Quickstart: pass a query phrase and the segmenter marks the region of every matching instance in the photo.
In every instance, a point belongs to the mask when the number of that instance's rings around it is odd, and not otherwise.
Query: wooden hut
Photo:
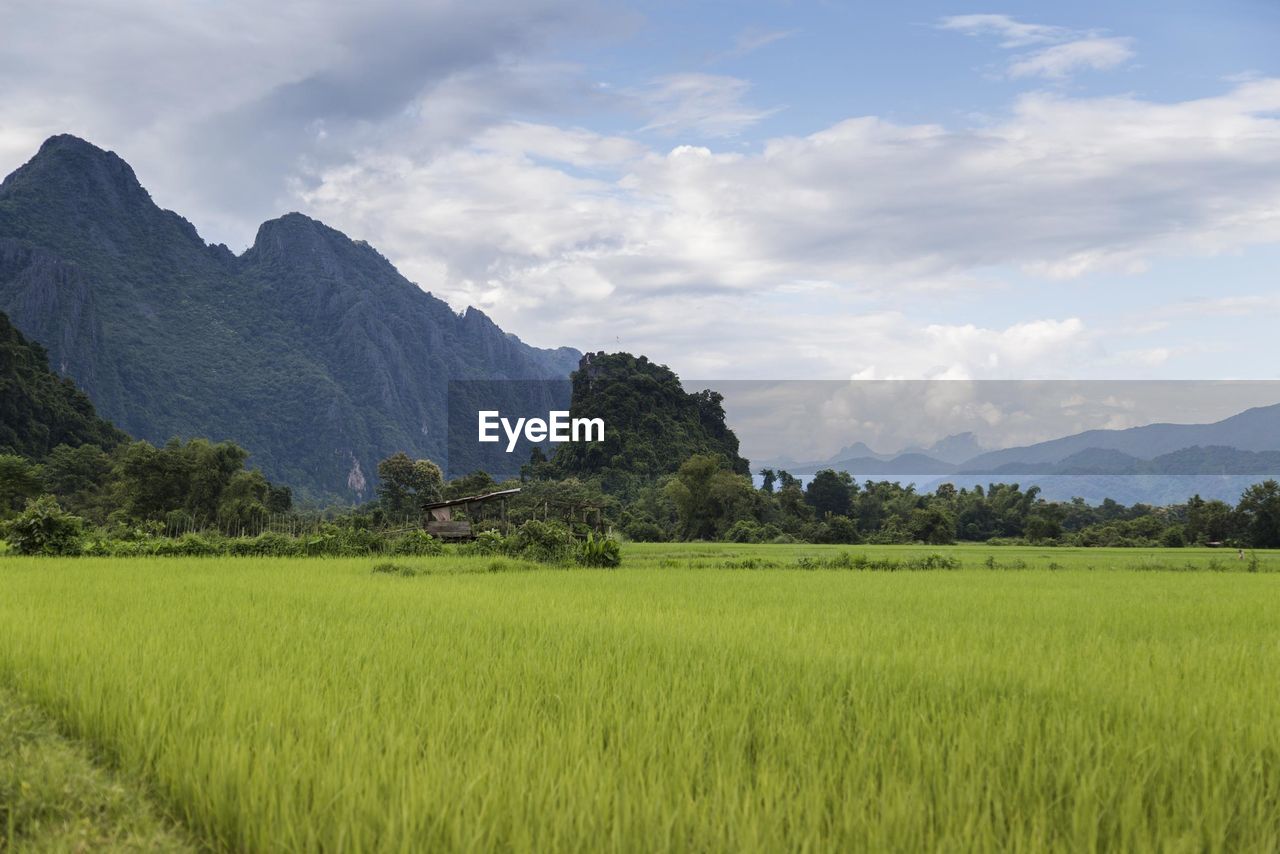
[[[423,504],[423,525],[426,531],[434,537],[441,539],[465,540],[473,537],[472,522],[495,515],[505,526],[506,518],[506,499],[520,492],[519,488]],[[455,513],[464,512],[467,519],[454,519]]]

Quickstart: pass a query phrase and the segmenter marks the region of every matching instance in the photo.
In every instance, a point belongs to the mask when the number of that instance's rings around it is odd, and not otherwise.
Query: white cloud
[[[1130,38],[1106,37],[1081,39],[1050,47],[1015,59],[1010,63],[1008,73],[1012,78],[1038,76],[1061,80],[1080,70],[1104,70],[1116,67],[1134,56]]]
[[[1071,30],[1061,27],[1022,22],[1003,14],[968,14],[941,18],[938,24],[939,28],[959,31],[971,36],[993,34],[1003,38],[1002,47],[1011,48],[1062,41],[1070,36]]]
[[[1007,15],[991,14],[976,14],[945,17],[938,22],[938,28],[959,31],[971,36],[995,35],[1001,38],[1000,46],[1007,49],[1036,46],[1037,49],[1017,54],[1007,62],[1006,73],[1011,78],[1040,77],[1062,82],[1078,71],[1096,71],[1112,69],[1134,57],[1133,40],[1129,38],[1105,36],[1095,31],[1083,31],[1055,26],[1022,22]]]
[[[1040,93],[1024,96],[997,123],[969,126],[901,125],[874,118],[850,119],[808,136],[775,138],[751,154],[688,144],[660,152],[623,138],[524,122],[488,129],[466,147],[407,156],[398,142],[372,147],[342,167],[322,169],[302,197],[306,210],[382,247],[410,276],[456,304],[477,303],[500,322],[535,341],[675,354],[685,373],[845,376],[860,371],[899,376],[1010,376],[1081,371],[1086,364],[1110,364],[1112,369],[1158,367],[1165,357],[1153,349],[1128,366],[1109,355],[1080,319],[1057,317],[994,326],[956,320],[953,313],[998,270],[1018,269],[1033,277],[1064,282],[1099,271],[1139,272],[1150,259],[1209,254],[1280,240],[1280,80],[1253,80],[1209,98],[1161,104],[1136,98],[1074,98]],[[948,304],[919,298],[923,293],[947,294]]]
[[[72,131],[124,154],[161,203],[190,216],[207,236],[242,246],[262,219],[297,207],[375,245],[421,285],[460,307],[477,304],[510,330],[538,344],[631,348],[703,376],[1042,376],[1101,370],[1173,370],[1183,350],[1162,342],[1127,342],[1111,350],[1089,310],[1006,309],[993,283],[1012,277],[1059,292],[1100,271],[1139,272],[1153,260],[1220,253],[1280,239],[1280,79],[1242,78],[1214,97],[1158,102],[1137,97],[1087,98],[1040,92],[1018,98],[993,120],[914,125],[859,115],[818,130],[745,145],[738,137],[775,111],[752,104],[749,81],[721,74],[675,72],[638,87],[614,89],[591,83],[584,69],[551,58],[555,44],[627,27],[615,8],[586,0],[473,0],[416,4],[379,0],[351,8],[299,2],[198,4],[176,16],[165,1],[13,0],[0,6],[1,165],[16,166],[51,132]],[[1006,72],[1052,79],[1125,62],[1130,43],[1101,34],[984,15],[944,19],[946,30],[996,37],[1013,54]],[[610,122],[630,110],[652,135],[598,132],[585,127],[598,112]],[[782,30],[740,33],[730,53],[758,49],[790,35]],[[1223,304],[1205,310],[1228,313],[1261,307]]]
[[[5,93],[0,173],[17,166],[52,132],[72,132],[125,155],[160,202],[192,216],[207,234],[239,246],[251,238],[259,221],[278,214],[287,200],[287,180],[304,163],[316,168],[343,163],[354,149],[412,122],[419,145],[458,145],[517,110],[562,110],[593,97],[574,71],[540,61],[562,39],[594,40],[626,27],[626,14],[589,0],[441,0],[429,3],[377,0],[356,4],[318,4],[304,0],[263,3],[246,0],[184,4],[180,10],[165,0],[8,0],[0,6],[0,90]]]
[[[1280,314],[1280,296],[1272,295],[1249,295],[1247,296],[1226,296],[1179,302],[1162,308],[1161,313],[1168,316],[1215,317],[1236,317]]]
[[[723,52],[712,55],[707,61],[707,65],[741,58],[765,47],[796,35],[797,30],[771,30],[755,28],[749,28],[738,33],[734,39],[732,47]]]
[[[765,109],[753,108],[743,102],[751,86],[747,81],[728,76],[699,73],[681,73],[658,77],[647,87],[630,93],[650,119],[641,131],[654,131],[669,135],[691,133],[704,138],[731,137],[777,112],[779,108]]]

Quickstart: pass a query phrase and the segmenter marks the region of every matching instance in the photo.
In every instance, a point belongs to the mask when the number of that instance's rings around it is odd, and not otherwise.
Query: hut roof
[[[513,488],[480,495],[476,495],[442,501],[427,503],[422,504],[422,510],[428,510],[454,506],[485,502],[514,495],[520,492],[521,488]]]

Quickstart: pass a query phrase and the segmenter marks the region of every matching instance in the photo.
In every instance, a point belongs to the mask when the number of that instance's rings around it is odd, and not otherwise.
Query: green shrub
[[[443,552],[443,544],[425,531],[418,530],[407,533],[391,541],[389,549],[389,553],[393,555],[437,555]]]
[[[296,539],[281,533],[266,531],[256,537],[235,538],[227,540],[226,554],[239,556],[298,556],[304,553],[305,545]]]
[[[16,553],[26,555],[78,555],[81,550],[80,538],[83,522],[81,518],[65,512],[51,494],[28,500],[23,511],[3,525],[4,537]]]
[[[906,559],[888,558],[871,558],[864,554],[852,554],[848,552],[843,552],[831,557],[818,557],[802,556],[797,559],[794,566],[800,569],[847,569],[865,571],[910,571],[933,570],[952,570],[961,568],[961,560],[955,556],[933,553],[920,557]]]
[[[761,543],[761,529],[758,523],[751,520],[739,519],[723,534],[723,540],[727,542],[740,543]]]
[[[314,556],[358,556],[382,553],[386,544],[383,538],[376,532],[365,527],[365,519],[356,516],[350,526],[327,524],[321,527],[317,533],[301,544],[302,553]]]
[[[473,540],[458,547],[459,554],[494,555],[505,554],[512,550],[511,545],[506,537],[502,536],[498,531],[486,530],[478,533]]]
[[[513,556],[543,562],[567,562],[575,556],[575,540],[570,530],[561,523],[530,520],[522,524],[508,540],[508,552]]]
[[[846,516],[833,516],[821,527],[815,538],[815,542],[837,544],[856,544],[860,539],[856,524]]]
[[[188,533],[176,539],[158,541],[155,545],[154,554],[158,555],[179,556],[209,556],[225,553],[226,547],[226,541],[220,539],[216,540],[200,534]]]
[[[648,519],[638,519],[630,522],[623,528],[623,532],[627,539],[636,542],[662,542],[667,540],[666,532],[655,522]]]
[[[583,566],[604,568],[615,568],[621,564],[621,551],[618,543],[614,540],[603,536],[598,538],[589,532],[586,539],[580,544],[576,557],[578,562]]]

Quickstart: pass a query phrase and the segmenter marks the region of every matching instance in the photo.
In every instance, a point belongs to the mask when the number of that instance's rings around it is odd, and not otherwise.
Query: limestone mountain
[[[473,308],[461,314],[406,279],[376,249],[296,212],[263,224],[252,247],[238,257],[225,246],[205,244],[189,221],[156,205],[123,159],[66,134],[46,141],[34,158],[0,183],[0,307],[21,331],[47,348],[52,366],[85,391],[103,415],[136,437],[158,442],[180,435],[233,440],[252,451],[252,460],[271,480],[290,484],[306,496],[325,500],[370,497],[376,461],[398,450],[442,460],[447,450],[445,410],[450,379],[566,379],[581,355],[570,348],[546,350],[528,346]]]
[[[718,455],[735,474],[750,475],[749,462],[739,454],[739,438],[726,423],[722,395],[710,389],[687,393],[677,375],[668,367],[631,353],[586,353],[571,380],[571,410],[575,417],[600,418],[606,426],[603,441],[571,442],[559,446],[548,463],[534,464],[532,474],[560,477],[599,478],[606,491],[626,495],[662,476],[675,472],[692,454]]]

